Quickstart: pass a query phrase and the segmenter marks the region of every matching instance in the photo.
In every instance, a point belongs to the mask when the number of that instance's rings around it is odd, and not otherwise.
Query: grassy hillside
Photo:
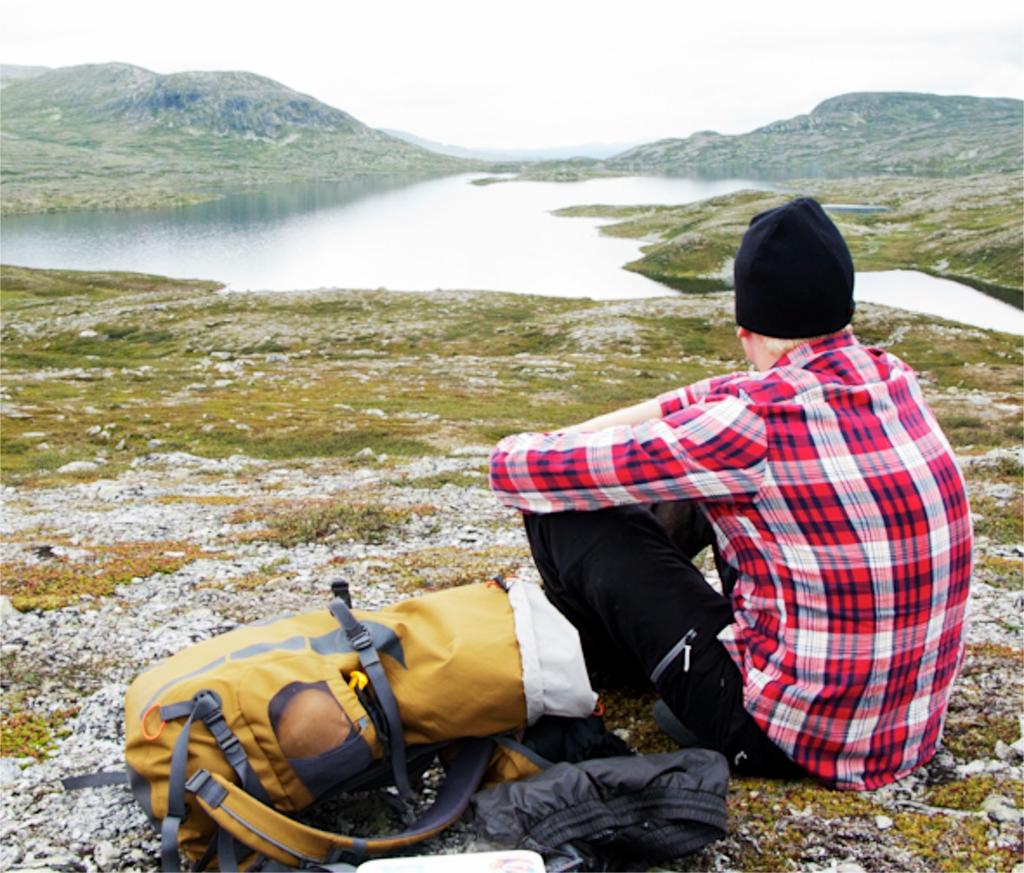
[[[742,191],[685,205],[581,206],[558,210],[559,215],[616,218],[619,222],[601,228],[604,234],[645,240],[642,257],[625,267],[686,292],[726,289],[732,286],[732,260],[751,216],[801,195],[810,195],[827,204],[871,204],[884,207],[884,211],[865,213],[832,211],[831,216],[843,233],[859,270],[912,269],[966,283],[1015,305],[1022,306],[1024,230],[1021,220],[1022,182],[1018,175],[993,175],[952,179],[872,178],[841,180],[804,180],[787,183],[787,192]]]
[[[4,157],[0,184],[5,212],[167,205],[209,199],[224,191],[254,185],[310,179],[337,179],[359,174],[434,173],[455,172],[475,165],[460,159],[438,155],[368,127],[350,115],[271,80],[246,72],[158,74],[126,64],[102,64],[63,68],[7,80],[3,92],[2,145]]]
[[[688,174],[706,172],[754,177],[807,175],[836,177],[871,174],[922,175],[957,175],[1019,171],[1024,161],[1020,145],[1024,134],[1024,104],[1021,100],[892,92],[850,93],[823,101],[808,114],[776,122],[745,134],[732,136],[705,130],[683,139],[667,139],[635,147],[606,161],[606,168],[617,171]]]

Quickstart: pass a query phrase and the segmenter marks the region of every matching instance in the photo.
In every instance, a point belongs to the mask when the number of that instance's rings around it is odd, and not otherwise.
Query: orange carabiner
[[[156,741],[161,735],[166,725],[166,721],[161,720],[159,728],[155,734],[151,735],[147,732],[146,725],[146,721],[150,713],[155,709],[159,709],[159,703],[155,703],[146,710],[142,717],[141,724],[141,731],[144,738],[148,741]]]

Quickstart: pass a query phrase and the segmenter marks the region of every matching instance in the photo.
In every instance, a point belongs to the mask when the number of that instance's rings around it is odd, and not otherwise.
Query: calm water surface
[[[26,266],[135,271],[221,280],[232,290],[285,290],[324,287],[385,288],[406,290],[463,289],[497,290],[610,299],[673,295],[677,292],[620,267],[639,256],[639,242],[598,235],[599,219],[557,218],[549,212],[564,206],[583,204],[686,203],[744,188],[768,188],[770,183],[744,179],[707,180],[636,177],[587,180],[576,183],[520,182],[482,186],[468,184],[475,174],[420,181],[377,179],[340,183],[302,183],[178,209],[5,217],[2,232],[2,261]],[[858,299],[874,300],[976,324],[1024,333],[1024,313],[964,286],[917,274],[896,272],[858,275]]]

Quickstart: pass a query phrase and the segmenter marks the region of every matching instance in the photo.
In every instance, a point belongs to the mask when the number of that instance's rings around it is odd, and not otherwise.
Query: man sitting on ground
[[[853,310],[853,264],[843,238],[815,200],[801,199],[754,217],[735,261],[737,336],[756,372],[715,377],[556,432],[516,434],[501,441],[492,454],[490,480],[499,501],[523,511],[530,545],[548,597],[579,628],[591,669],[610,664],[649,679],[676,718],[704,745],[722,751],[739,773],[780,776],[807,774],[838,788],[870,789],[900,778],[932,757],[940,737],[953,680],[962,659],[965,605],[971,568],[971,530],[964,481],[911,369],[891,353],[860,345],[848,327]],[[714,590],[690,560],[711,541],[724,593]]]

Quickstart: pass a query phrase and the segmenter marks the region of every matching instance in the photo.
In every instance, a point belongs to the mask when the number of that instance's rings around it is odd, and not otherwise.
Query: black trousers
[[[704,746],[723,752],[737,773],[784,777],[804,774],[764,733],[743,707],[742,676],[716,634],[733,620],[730,600],[710,586],[690,559],[711,540],[711,530],[701,512],[691,505],[670,504],[657,507],[626,506],[594,511],[524,516],[527,535],[548,599],[578,628],[589,670],[651,683],[680,721],[700,738]],[[727,592],[735,579],[735,571],[720,561],[715,553]]]

